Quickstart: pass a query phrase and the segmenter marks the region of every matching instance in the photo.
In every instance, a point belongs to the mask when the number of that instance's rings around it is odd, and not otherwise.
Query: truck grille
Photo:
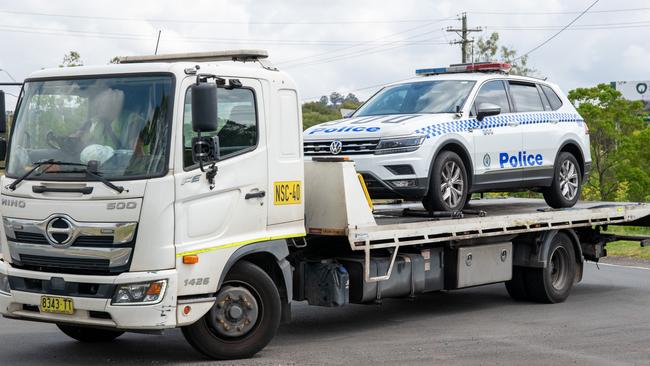
[[[109,245],[113,243],[114,237],[106,235],[104,236],[80,236],[73,242],[72,246],[79,245]],[[44,235],[36,233],[24,232],[15,231],[15,241],[30,244],[38,244],[49,245],[49,243]],[[10,237],[8,240],[12,240]]]
[[[370,140],[340,140],[342,147],[341,151],[338,155],[349,155],[372,154],[375,152],[379,139],[372,139]],[[304,154],[308,156],[320,156],[333,155],[330,149],[330,146],[334,140],[327,140],[323,141],[304,141]]]
[[[110,265],[110,261],[106,259],[95,259],[73,258],[50,257],[33,255],[20,254],[21,267],[29,269],[41,269],[50,270],[54,272],[60,272],[61,269],[68,269],[64,272],[73,272],[85,273],[88,271],[93,272],[108,273],[112,272]]]

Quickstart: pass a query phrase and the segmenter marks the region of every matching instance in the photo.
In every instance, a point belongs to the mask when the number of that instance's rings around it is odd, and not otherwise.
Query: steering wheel
[[[75,154],[80,152],[80,146],[79,148],[80,141],[80,137],[63,136],[57,136],[54,132],[50,130],[46,134],[45,140],[48,146],[54,149],[61,150],[65,152]]]
[[[53,133],[54,132],[50,130],[46,133],[46,137],[45,142],[46,140],[47,145],[55,149],[61,149],[61,142],[59,141],[59,137]]]

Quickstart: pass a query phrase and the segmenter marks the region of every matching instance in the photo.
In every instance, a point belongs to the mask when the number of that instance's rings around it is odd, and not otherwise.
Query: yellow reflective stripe
[[[267,237],[237,242],[227,244],[191,251],[180,253],[175,256],[179,257],[190,255],[194,255],[211,251],[246,245],[259,242],[275,240],[286,239],[299,237],[303,237],[307,234],[302,233],[298,234],[294,234],[278,236]]]

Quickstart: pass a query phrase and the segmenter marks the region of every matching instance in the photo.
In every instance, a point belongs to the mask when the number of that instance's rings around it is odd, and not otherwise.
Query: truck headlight
[[[121,284],[117,286],[111,304],[114,305],[147,305],[159,303],[164,296],[167,283],[167,280],[155,280],[157,281],[128,284]]]
[[[7,275],[3,274],[0,273],[0,293],[8,295],[10,294],[11,288],[10,290],[9,278]]]
[[[396,153],[411,152],[417,150],[424,141],[425,140],[424,136],[412,136],[412,137],[389,139],[381,139],[376,148],[375,154],[389,154]]]

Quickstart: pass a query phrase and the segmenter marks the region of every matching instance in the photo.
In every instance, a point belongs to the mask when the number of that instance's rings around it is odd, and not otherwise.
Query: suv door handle
[[[521,124],[519,123],[521,122],[515,121],[510,121],[512,122],[508,122],[508,126],[515,127]]]
[[[251,191],[245,195],[245,198],[246,200],[254,198],[261,198],[265,197],[266,194],[265,191]]]

